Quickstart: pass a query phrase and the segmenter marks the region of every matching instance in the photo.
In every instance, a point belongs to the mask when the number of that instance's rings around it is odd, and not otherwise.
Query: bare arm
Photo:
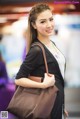
[[[21,79],[16,79],[15,82],[15,84],[23,87],[36,88],[43,88],[43,86],[44,88],[43,83],[37,82],[32,80],[28,78],[19,78]]]
[[[16,85],[22,86],[23,87],[36,88],[46,88],[54,85],[55,82],[54,75],[50,76],[46,76],[48,75],[45,73],[45,77],[43,82],[42,83],[31,80],[28,78],[24,78],[16,79],[15,81]]]

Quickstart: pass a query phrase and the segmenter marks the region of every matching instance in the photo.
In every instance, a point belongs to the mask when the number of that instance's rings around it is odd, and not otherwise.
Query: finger
[[[45,73],[45,78],[47,75],[47,73]]]
[[[69,116],[68,112],[65,110],[64,112],[67,117]]]
[[[52,77],[52,74],[48,73],[48,76],[51,77]]]

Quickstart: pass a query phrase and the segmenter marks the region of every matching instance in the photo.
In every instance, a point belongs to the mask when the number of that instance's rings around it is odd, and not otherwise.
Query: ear
[[[36,27],[35,23],[31,22],[33,23],[31,23],[34,29],[36,29]]]

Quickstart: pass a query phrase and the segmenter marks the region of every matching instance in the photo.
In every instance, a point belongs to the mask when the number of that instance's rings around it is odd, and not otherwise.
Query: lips
[[[50,29],[46,30],[47,33],[51,33],[53,30],[54,29]]]

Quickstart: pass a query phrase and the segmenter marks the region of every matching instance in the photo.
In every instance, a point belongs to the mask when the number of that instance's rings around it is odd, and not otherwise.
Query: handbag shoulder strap
[[[36,45],[40,47],[42,50],[44,60],[46,71],[47,75],[49,75],[48,72],[48,66],[46,56],[44,48],[42,44],[38,42],[35,42],[32,46]]]

